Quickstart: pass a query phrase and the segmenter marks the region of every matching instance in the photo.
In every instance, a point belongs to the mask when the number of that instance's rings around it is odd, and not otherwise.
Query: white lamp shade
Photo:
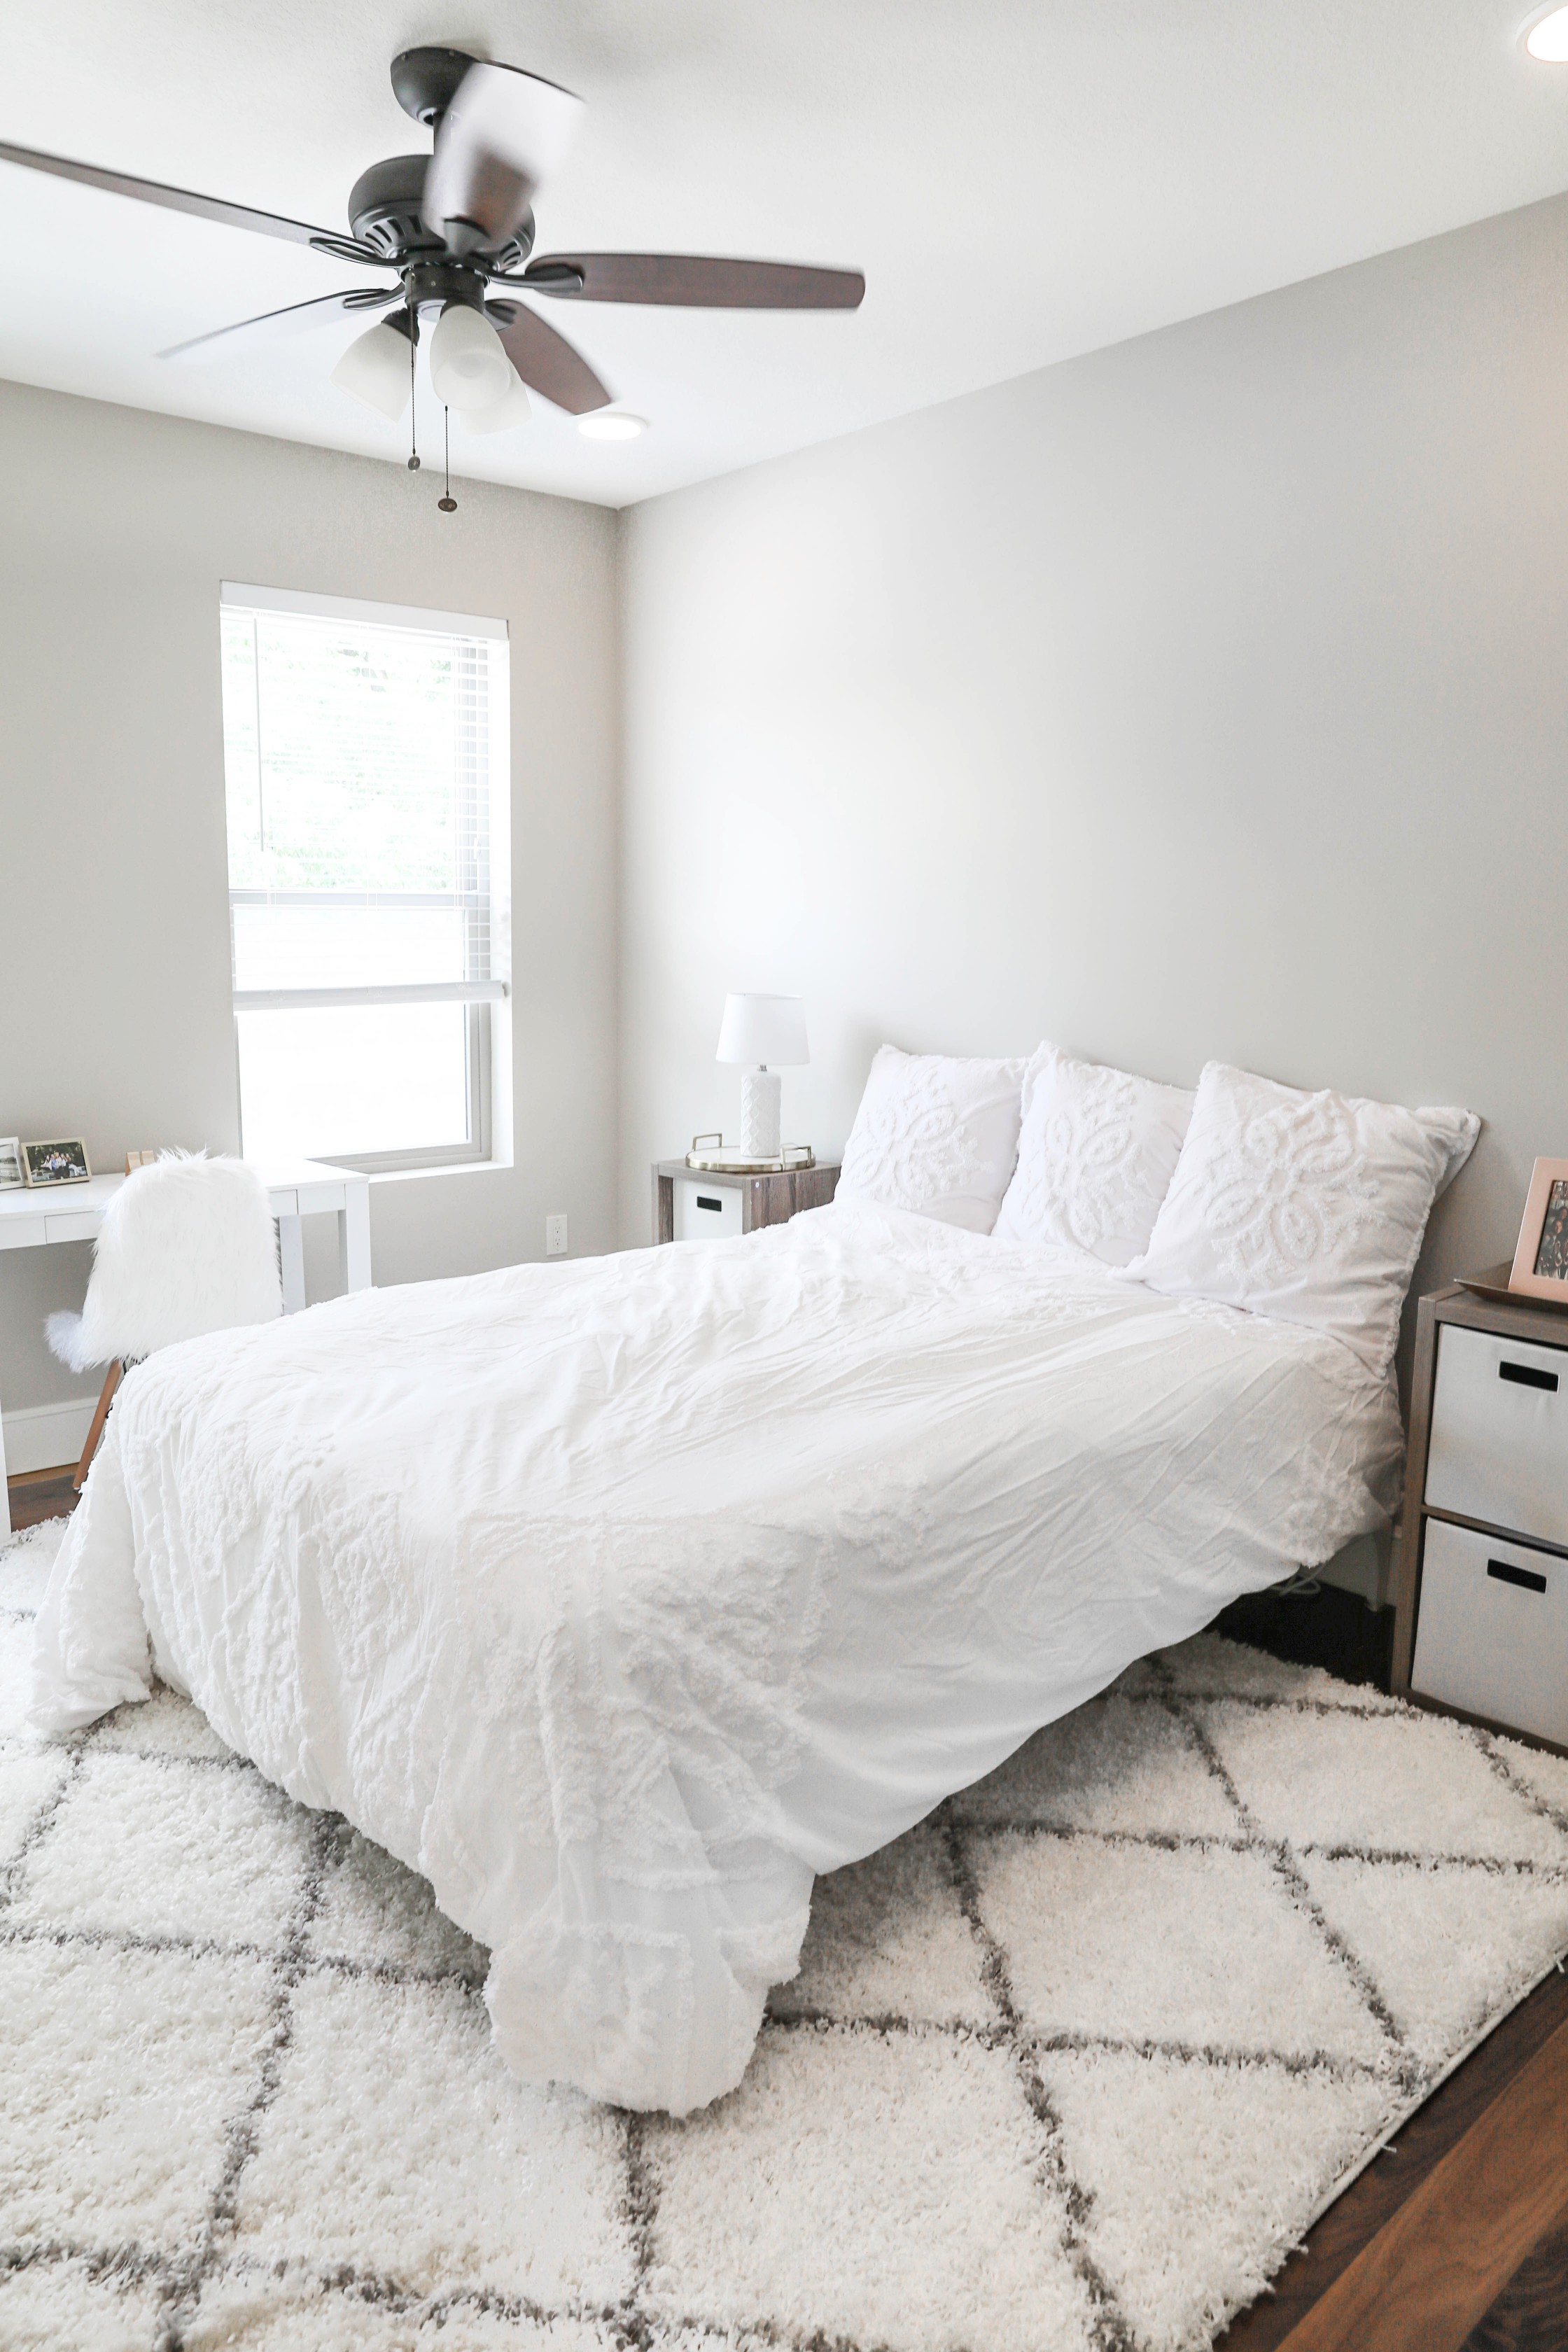
[[[468,409],[458,412],[465,431],[476,434],[491,434],[513,429],[527,424],[531,416],[531,407],[526,389],[509,362],[510,383],[499,401],[480,410]]]
[[[331,383],[380,412],[390,420],[396,421],[407,407],[412,387],[411,343],[408,338],[383,321],[375,325],[351,343],[331,373]]]
[[[430,377],[437,395],[446,405],[464,411],[487,409],[504,397],[514,371],[494,328],[478,310],[463,303],[448,303],[436,324],[429,345]]]
[[[716,1057],[719,1062],[773,1066],[806,1064],[809,1056],[803,1001],[800,997],[757,993],[731,992],[727,996]]]

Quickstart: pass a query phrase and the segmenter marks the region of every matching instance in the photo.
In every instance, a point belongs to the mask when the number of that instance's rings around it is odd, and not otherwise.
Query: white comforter
[[[153,1671],[195,1698],[221,1735],[296,1799],[341,1812],[432,1882],[441,1909],[492,1949],[486,1994],[500,2050],[514,2070],[634,2106],[687,2113],[737,2084],[771,1984],[795,1973],[814,1875],[879,1848],[1143,1654],[1200,1628],[1223,1603],[1380,1524],[1401,1437],[1391,1395],[1337,1341],[1225,1309],[1192,1306],[905,1213],[840,1204],[752,1237],[358,1294],[269,1326],[169,1348],[129,1375],[60,1555],[38,1624],[33,1720],[58,1733],[148,1694]]]

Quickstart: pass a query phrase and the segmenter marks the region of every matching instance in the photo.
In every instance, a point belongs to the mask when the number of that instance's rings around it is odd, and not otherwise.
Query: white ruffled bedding
[[[769,1986],[795,1972],[814,1876],[879,1848],[1146,1652],[1194,1632],[1229,1599],[1330,1554],[1383,1519],[1402,1440],[1391,1392],[1341,1344],[1302,1328],[1182,1301],[911,1214],[844,1202],[756,1235],[354,1295],[277,1323],[169,1348],[128,1376],[58,1560],[38,1625],[33,1720],[58,1733],[148,1694],[153,1671],[195,1698],[222,1736],[299,1801],[340,1811],[432,1882],[439,1906],[493,1952],[486,1992],[500,2051],[519,2074],[681,2115],[732,2087],[746,2066]]]

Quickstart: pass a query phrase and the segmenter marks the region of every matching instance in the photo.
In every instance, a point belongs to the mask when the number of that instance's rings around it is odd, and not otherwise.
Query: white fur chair
[[[75,1482],[79,1489],[84,1481],[123,1369],[161,1348],[217,1329],[268,1321],[281,1313],[281,1294],[275,1233],[265,1187],[253,1169],[236,1159],[168,1152],[129,1175],[103,1214],[82,1313],[52,1313],[46,1325],[50,1349],[76,1371],[107,1363],[109,1367]]]

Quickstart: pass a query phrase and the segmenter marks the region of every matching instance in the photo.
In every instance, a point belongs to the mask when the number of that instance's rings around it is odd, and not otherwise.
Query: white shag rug
[[[220,1744],[195,1708],[166,1693],[58,1746],[19,1734],[32,1613],[59,1534],[57,1524],[0,1550],[0,2345],[62,2352],[1197,2352],[1265,2284],[1311,2220],[1459,2057],[1568,1948],[1568,1764],[1206,1636],[1148,1661],[882,1853],[818,1884],[801,1975],[780,1990],[742,2087],[684,2125],[526,2089],[496,2062],[479,1991],[486,1956],[435,1912],[426,1885],[331,1818],[294,1807]]]

